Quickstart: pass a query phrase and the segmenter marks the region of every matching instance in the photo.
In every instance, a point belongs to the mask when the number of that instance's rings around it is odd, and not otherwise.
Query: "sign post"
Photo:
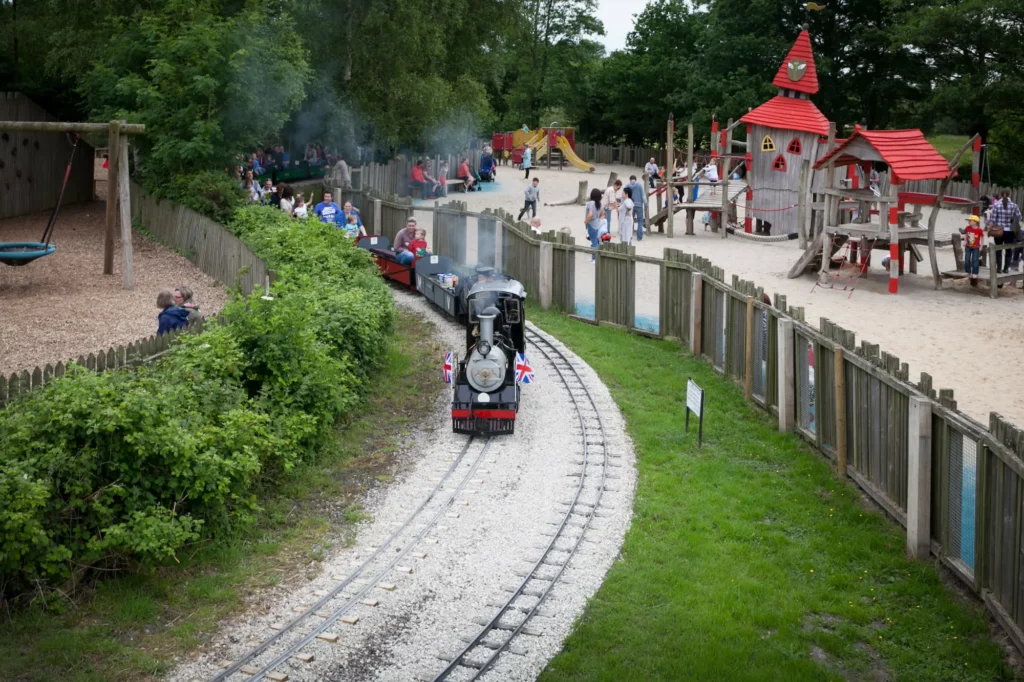
[[[702,447],[702,429],[703,421],[704,391],[688,378],[687,384],[685,429],[688,434],[690,412],[692,411],[698,418],[698,446]]]

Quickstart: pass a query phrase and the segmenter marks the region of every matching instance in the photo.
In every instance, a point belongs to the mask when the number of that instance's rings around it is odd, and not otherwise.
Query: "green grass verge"
[[[385,372],[375,381],[362,411],[339,425],[336,438],[314,464],[301,466],[294,474],[261,496],[262,511],[257,523],[233,535],[197,546],[178,565],[147,573],[98,581],[91,590],[62,605],[63,613],[33,609],[5,618],[0,626],[0,680],[92,682],[145,680],[160,677],[168,668],[172,657],[199,647],[217,628],[217,622],[239,611],[262,591],[283,583],[300,583],[317,575],[319,563],[333,547],[353,540],[353,525],[365,516],[357,502],[370,486],[391,481],[401,440],[429,412],[440,388],[436,380],[436,350],[432,325],[413,316],[401,315]]]
[[[532,312],[531,320],[566,343],[598,372],[621,408],[635,444],[639,477],[632,525],[618,561],[578,622],[562,651],[541,675],[540,681],[771,680],[1014,680],[998,645],[991,640],[989,621],[980,605],[944,585],[936,565],[906,560],[902,531],[863,501],[852,485],[838,480],[829,464],[795,435],[777,433],[775,418],[745,403],[741,389],[717,376],[708,365],[692,359],[676,344],[586,325],[554,313]],[[689,435],[683,431],[686,377],[691,377],[707,390],[703,449],[697,449],[694,424]]]
[[[968,140],[970,136],[964,135],[934,135],[926,138],[946,160],[951,160],[957,152]],[[961,158],[961,166],[967,165],[969,167],[972,161],[972,156],[969,150]]]

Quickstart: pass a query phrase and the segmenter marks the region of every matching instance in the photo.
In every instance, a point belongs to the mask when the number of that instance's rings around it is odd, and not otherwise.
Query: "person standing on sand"
[[[586,205],[585,212],[585,224],[588,238],[592,248],[597,249],[599,245],[599,233],[601,218],[601,204],[602,194],[601,190],[595,188],[591,190],[590,199]],[[593,255],[590,262],[595,262],[597,255]]]
[[[617,216],[619,208],[619,202],[622,196],[622,184],[620,180],[616,180],[614,184],[607,187],[604,192],[603,197],[603,202],[605,217],[610,231],[612,222],[612,217],[613,211]],[[621,229],[621,221],[620,223],[620,231]]]
[[[529,179],[530,172],[532,165],[532,152],[530,147],[526,147],[523,155],[522,162],[522,167],[525,171],[525,179]]]
[[[631,198],[634,204],[634,222],[636,226],[636,234],[638,242],[643,239],[643,233],[646,198],[646,189],[642,183],[638,182],[635,175],[630,175],[630,182],[627,186],[631,189]]]
[[[527,186],[525,193],[525,200],[524,205],[516,220],[521,220],[525,213],[531,212],[531,218],[536,217],[536,210],[539,199],[539,178],[534,177],[531,185]]]
[[[629,186],[622,190],[623,195],[623,199],[619,205],[619,233],[621,243],[632,245],[634,233],[633,228],[635,204],[632,200],[632,190]]]

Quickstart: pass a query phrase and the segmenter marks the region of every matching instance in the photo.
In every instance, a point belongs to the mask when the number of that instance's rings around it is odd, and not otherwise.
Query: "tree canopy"
[[[826,116],[844,126],[921,127],[928,133],[982,134],[990,147],[993,176],[1003,183],[1024,182],[1019,159],[1024,152],[1024,5],[1013,0],[835,0],[812,12],[802,0],[652,0],[637,17],[624,49],[606,55],[595,0],[96,0],[0,0],[0,81],[5,89],[19,89],[65,118],[122,116],[147,123],[152,131],[141,150],[146,172],[180,174],[214,169],[234,152],[279,140],[320,140],[346,147],[369,144],[387,155],[402,149],[446,148],[472,135],[557,122],[576,125],[580,138],[607,143],[661,144],[669,112],[706,134],[712,117],[736,118],[773,95],[773,74],[803,25],[809,27],[822,89],[813,99]]]

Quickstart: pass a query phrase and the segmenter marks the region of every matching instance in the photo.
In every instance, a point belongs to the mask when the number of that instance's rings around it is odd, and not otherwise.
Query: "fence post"
[[[793,430],[795,425],[795,349],[794,320],[778,318],[778,341],[777,345],[778,365],[777,379],[778,399],[779,430],[784,432]]]
[[[542,309],[546,310],[551,307],[552,299],[553,271],[553,246],[551,242],[544,242],[542,241],[539,246],[539,289],[538,296],[540,305]]]
[[[695,357],[699,356],[702,350],[701,345],[702,323],[702,273],[694,272],[691,276],[690,328],[689,332],[690,338],[690,349],[693,356]]]
[[[839,475],[845,477],[847,473],[848,458],[846,424],[846,401],[844,351],[837,345],[834,350],[834,377],[836,424],[836,441],[837,467]]]
[[[911,396],[909,400],[908,441],[908,486],[907,509],[907,551],[912,558],[925,559],[930,555],[930,522],[932,413],[931,402],[926,398]]]
[[[745,400],[752,401],[753,381],[753,368],[754,308],[752,296],[747,296],[746,301],[745,356],[745,364],[744,387]]]
[[[382,234],[382,201],[379,199],[373,199],[373,223],[374,233],[378,235]]]

